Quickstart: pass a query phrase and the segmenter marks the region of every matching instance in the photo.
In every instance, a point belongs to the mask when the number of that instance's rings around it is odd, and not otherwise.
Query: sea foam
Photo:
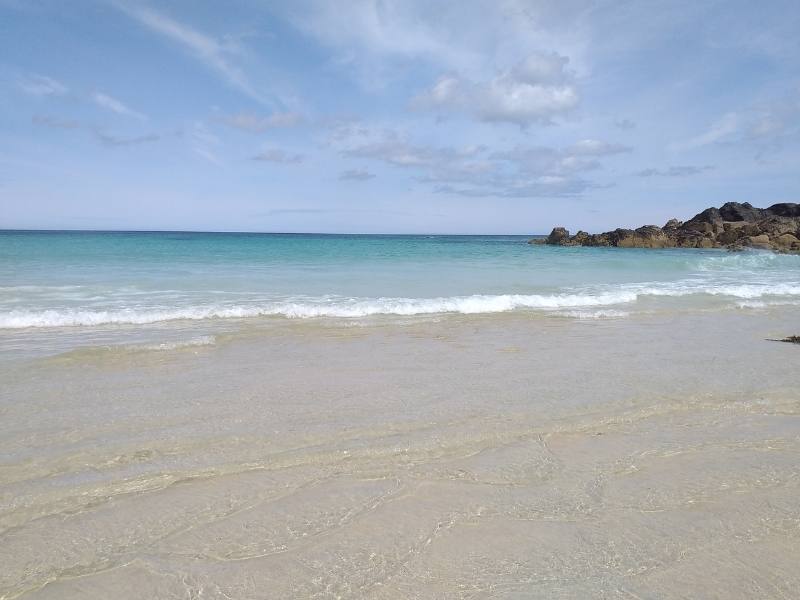
[[[178,320],[229,319],[268,316],[277,316],[300,319],[321,317],[354,318],[382,315],[408,316],[453,313],[467,314],[498,313],[520,310],[540,310],[551,311],[629,305],[644,297],[700,295],[727,296],[742,300],[749,300],[772,296],[793,297],[800,296],[800,285],[788,284],[760,285],[749,284],[713,286],[684,281],[660,284],[635,284],[623,285],[611,290],[553,294],[518,294],[478,295],[426,298],[350,298],[330,296],[293,298],[260,303],[216,304],[167,307],[144,307],[113,310],[63,309],[39,310],[14,310],[0,314],[0,329],[92,326],[122,324],[146,324]]]

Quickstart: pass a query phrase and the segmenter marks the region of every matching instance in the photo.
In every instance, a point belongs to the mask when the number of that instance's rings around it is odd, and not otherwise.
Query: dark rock
[[[719,209],[713,207],[705,210],[695,216],[681,226],[682,229],[705,232],[706,231],[713,231],[713,226],[723,222]]]
[[[723,245],[729,245],[735,243],[744,236],[744,231],[742,227],[730,227],[726,222],[724,231],[720,234],[716,236],[716,241]]]
[[[590,245],[590,236],[587,232],[580,230],[573,236],[573,240],[576,245]]]
[[[727,202],[721,207],[718,212],[723,221],[736,222],[744,221],[749,222],[757,221],[765,216],[765,210],[754,207],[748,203]]]
[[[800,204],[794,203],[778,203],[780,204],[775,204],[767,208],[765,212],[772,216],[778,216],[796,218],[800,217]]]
[[[591,245],[595,246],[604,247],[611,246],[612,244],[608,233],[602,233],[600,234],[595,234],[591,236]]]
[[[608,233],[609,242],[614,246],[631,247],[632,239],[636,234],[633,230],[619,228]]]
[[[785,234],[795,234],[798,230],[798,224],[797,219],[779,216],[775,216],[763,220],[757,223],[759,232],[767,235],[770,237],[778,237]]]
[[[563,227],[555,227],[551,232],[547,238],[547,244],[554,245],[564,245],[564,241],[568,242],[570,237],[569,235],[569,231]]]
[[[800,344],[800,335],[794,335],[781,339],[768,339],[768,341],[771,341],[782,342]]]
[[[800,205],[792,203],[775,204],[767,209],[757,208],[748,203],[729,202],[718,208],[708,208],[685,222],[674,219],[669,220],[662,229],[654,225],[646,225],[634,230],[619,228],[612,231],[596,234],[580,231],[574,236],[570,237],[568,230],[557,226],[542,243],[565,246],[613,246],[627,248],[727,248],[734,251],[749,248],[767,249],[782,252],[800,252]]]

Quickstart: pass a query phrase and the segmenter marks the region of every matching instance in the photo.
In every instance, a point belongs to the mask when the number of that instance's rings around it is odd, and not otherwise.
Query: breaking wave
[[[454,296],[434,298],[372,298],[314,297],[279,300],[270,302],[161,307],[141,307],[109,310],[85,309],[14,310],[0,314],[0,329],[94,326],[120,324],[151,324],[165,321],[243,318],[265,316],[276,316],[299,319],[320,317],[353,318],[386,315],[408,316],[447,313],[474,314],[507,312],[517,310],[569,311],[569,309],[588,309],[629,305],[644,297],[701,295],[726,296],[742,300],[750,300],[773,296],[792,297],[800,296],[800,284],[756,285],[752,284],[712,286],[689,282],[676,282],[668,284],[631,284],[604,291],[584,291],[573,293],[524,295],[518,294]],[[606,316],[623,314],[607,311],[595,314]]]

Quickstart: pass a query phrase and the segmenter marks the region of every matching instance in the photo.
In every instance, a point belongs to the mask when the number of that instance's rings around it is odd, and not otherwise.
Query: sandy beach
[[[800,329],[797,310],[779,308],[599,320],[545,319],[516,314],[427,319],[416,323],[369,321],[349,325],[299,321],[244,328],[199,346],[83,350],[28,360],[3,374],[0,521],[0,598],[26,598],[791,598],[800,586],[800,506],[797,502],[800,442],[799,348],[764,340]]]

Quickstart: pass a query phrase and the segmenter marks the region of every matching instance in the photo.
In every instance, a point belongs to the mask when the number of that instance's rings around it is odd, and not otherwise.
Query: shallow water
[[[528,311],[483,315],[436,315],[355,320],[244,320],[211,334],[194,325],[171,343],[125,337],[126,343],[76,345],[74,337],[61,352],[30,352],[2,362],[0,401],[0,598],[794,598],[800,586],[800,346],[764,341],[800,331],[800,313],[792,306],[735,307],[655,305],[650,311],[597,319],[555,318]],[[56,332],[34,329],[16,333],[18,345]]]

